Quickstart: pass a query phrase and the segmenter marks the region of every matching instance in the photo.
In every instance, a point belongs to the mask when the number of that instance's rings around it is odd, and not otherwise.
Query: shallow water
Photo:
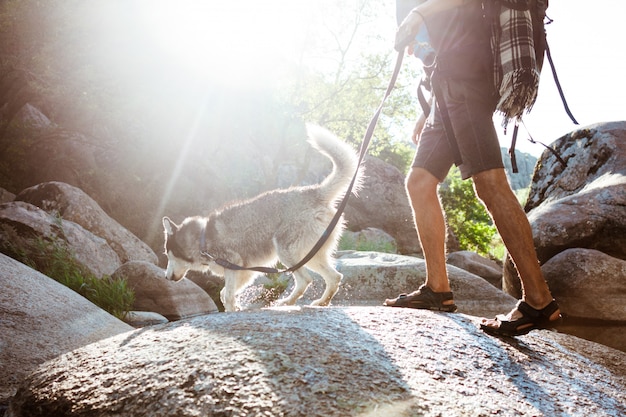
[[[573,335],[580,338],[602,344],[621,351],[626,352],[626,322],[593,320],[571,317],[565,317],[562,324],[557,325],[557,330],[562,333]]]

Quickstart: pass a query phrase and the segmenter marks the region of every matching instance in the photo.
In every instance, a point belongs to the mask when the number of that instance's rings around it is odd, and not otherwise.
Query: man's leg
[[[450,289],[446,268],[445,249],[446,228],[444,216],[439,200],[437,191],[439,180],[427,170],[413,167],[407,179],[406,186],[413,211],[415,224],[423,251],[425,259],[427,275],[425,285],[410,294],[402,294],[396,298],[386,300],[384,305],[395,307],[404,307],[452,312],[456,311],[457,307],[454,303],[453,295]]]
[[[476,192],[487,208],[520,275],[522,290],[522,299],[532,307],[539,310],[547,306],[553,299],[543,275],[536,255],[531,228],[525,213],[508,183],[504,169],[493,169],[476,174],[473,178]],[[558,319],[560,313],[557,309],[549,319],[554,320]],[[521,314],[517,311],[513,311],[510,319],[516,319]],[[489,325],[497,326],[497,321],[491,319]]]
[[[421,168],[412,168],[407,178],[406,186],[412,208],[416,228],[426,263],[427,275],[425,284],[435,292],[449,292],[450,288],[446,268],[445,246],[446,228],[444,214],[438,196],[438,190],[439,180],[429,172]]]

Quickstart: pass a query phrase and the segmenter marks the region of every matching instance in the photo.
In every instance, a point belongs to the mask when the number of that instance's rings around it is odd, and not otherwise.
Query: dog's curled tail
[[[335,202],[343,197],[357,169],[358,161],[358,157],[355,151],[350,145],[336,137],[333,133],[322,127],[312,124],[307,124],[306,126],[310,144],[321,153],[328,157],[333,162],[333,169],[329,176],[319,185],[322,192],[323,198],[330,202]],[[363,167],[360,167],[352,192],[356,193],[359,189],[362,183],[363,175]]]

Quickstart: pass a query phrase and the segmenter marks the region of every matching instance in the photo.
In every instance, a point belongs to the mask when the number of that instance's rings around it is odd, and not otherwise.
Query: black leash
[[[304,258],[296,264],[286,269],[280,269],[259,266],[251,267],[247,267],[234,264],[227,260],[215,257],[206,251],[202,251],[201,255],[210,261],[214,262],[226,269],[233,270],[249,270],[268,274],[271,273],[285,273],[289,274],[299,269],[312,259],[319,250],[326,242],[339,221],[345,209],[358,175],[358,171],[369,146],[376,125],[386,100],[391,93],[396,82],[402,63],[404,50],[398,52],[398,54],[394,70],[386,91],[382,100],[371,120],[363,138],[360,148],[357,169],[350,183],[342,200],[337,208],[337,212],[317,242]],[[201,240],[205,241],[204,233]]]

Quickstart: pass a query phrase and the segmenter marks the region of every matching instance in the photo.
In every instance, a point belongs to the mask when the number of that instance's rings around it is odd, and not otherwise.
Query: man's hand
[[[398,27],[395,38],[395,47],[396,51],[400,52],[409,46],[409,53],[412,53],[412,45],[419,30],[424,21],[420,12],[418,12],[416,8],[411,11]]]
[[[412,139],[413,143],[417,145],[418,143],[426,121],[426,117],[424,113],[422,113],[416,122],[412,135]]]

